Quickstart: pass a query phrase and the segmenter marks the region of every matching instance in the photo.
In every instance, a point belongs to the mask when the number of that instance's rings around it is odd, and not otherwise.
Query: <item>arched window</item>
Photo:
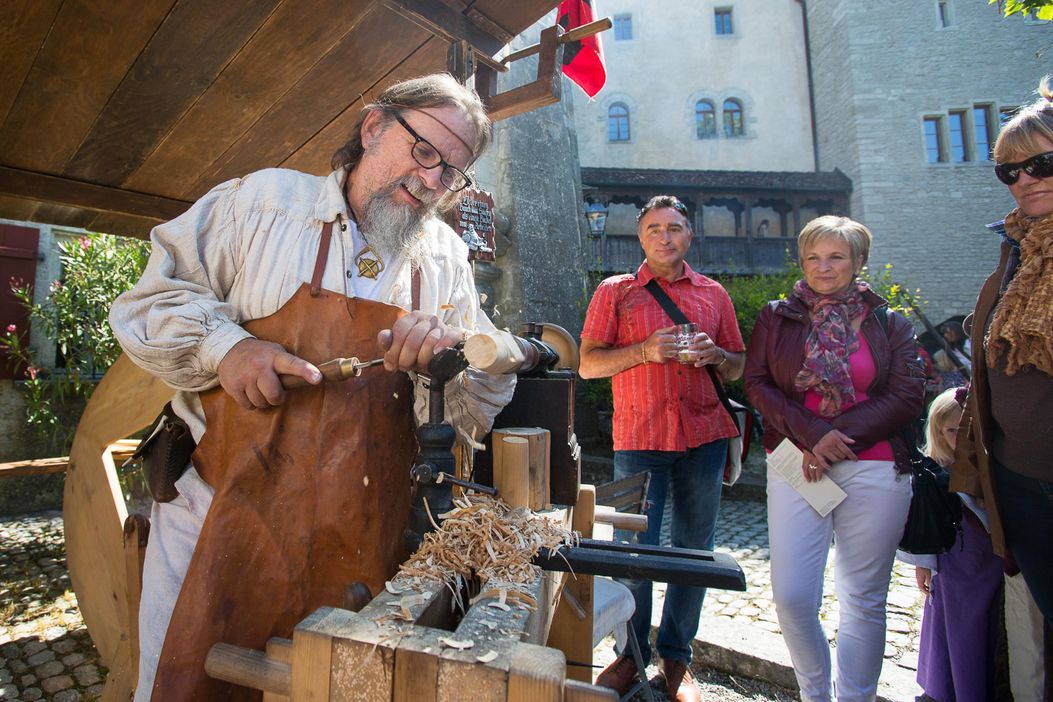
[[[736,99],[732,98],[724,101],[723,106],[723,123],[725,136],[730,137],[742,136],[744,134],[743,125],[743,110],[741,102]]]
[[[609,142],[625,142],[630,140],[629,111],[626,105],[622,103],[615,103],[610,106],[608,114],[608,138]]]
[[[715,108],[713,103],[709,100],[702,99],[698,101],[695,108],[696,126],[696,134],[697,138],[708,138],[716,136],[716,127]]]

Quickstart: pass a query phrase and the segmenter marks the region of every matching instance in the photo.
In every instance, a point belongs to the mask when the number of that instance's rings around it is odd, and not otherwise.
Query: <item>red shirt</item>
[[[705,368],[697,368],[671,360],[666,363],[641,363],[613,377],[614,414],[613,439],[615,450],[648,450],[681,451],[737,434],[736,427],[722,405]],[[598,287],[590,303],[582,333],[583,337],[618,348],[640,343],[657,329],[670,326],[674,323],[644,286],[654,277],[645,261],[635,275],[625,274],[606,279]],[[687,317],[726,351],[736,353],[745,350],[730,297],[719,283],[693,271],[685,262],[683,275],[671,283],[659,278],[659,284]]]

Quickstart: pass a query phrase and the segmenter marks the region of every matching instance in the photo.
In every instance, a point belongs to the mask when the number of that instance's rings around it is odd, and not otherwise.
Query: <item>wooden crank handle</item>
[[[614,512],[603,512],[597,511],[594,517],[594,521],[608,524],[618,529],[624,529],[642,533],[646,531],[648,527],[648,519],[646,515],[642,514],[637,514]]]
[[[339,382],[360,375],[363,366],[357,357],[337,358],[318,365],[318,369],[322,374],[324,382]],[[284,389],[294,389],[311,385],[306,380],[299,376],[293,375],[280,374],[279,378]]]
[[[225,643],[216,643],[210,649],[205,662],[205,671],[211,677],[245,687],[288,697],[291,693],[291,664],[268,659],[264,652],[240,647]]]

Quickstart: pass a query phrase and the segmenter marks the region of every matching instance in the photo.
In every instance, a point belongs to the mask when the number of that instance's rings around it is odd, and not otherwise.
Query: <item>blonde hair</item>
[[[925,430],[926,436],[926,443],[924,453],[940,465],[946,467],[953,461],[954,449],[947,440],[944,431],[952,423],[956,425],[960,419],[963,410],[956,398],[956,394],[959,388],[949,388],[936,397],[932,402],[929,407]]]
[[[993,149],[993,157],[997,163],[1008,163],[1024,159],[1047,150],[1037,144],[1037,140],[1042,137],[1053,143],[1053,89],[1050,85],[1051,76],[1047,75],[1041,79],[1038,90],[1039,98],[1030,104],[1023,107],[1002,127]]]
[[[848,244],[853,262],[859,261],[859,268],[865,265],[868,259],[872,238],[872,234],[866,226],[847,217],[832,215],[826,215],[811,220],[804,227],[798,237],[798,253],[799,259],[803,260],[806,254],[819,240],[830,237],[838,239]]]

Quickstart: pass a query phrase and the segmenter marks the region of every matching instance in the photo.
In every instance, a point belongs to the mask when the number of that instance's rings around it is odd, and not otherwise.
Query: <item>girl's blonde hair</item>
[[[926,444],[924,452],[938,464],[945,467],[953,461],[954,449],[949,444],[943,432],[945,428],[952,423],[956,424],[960,418],[962,409],[956,398],[957,388],[949,388],[936,397],[930,405],[926,422]]]

